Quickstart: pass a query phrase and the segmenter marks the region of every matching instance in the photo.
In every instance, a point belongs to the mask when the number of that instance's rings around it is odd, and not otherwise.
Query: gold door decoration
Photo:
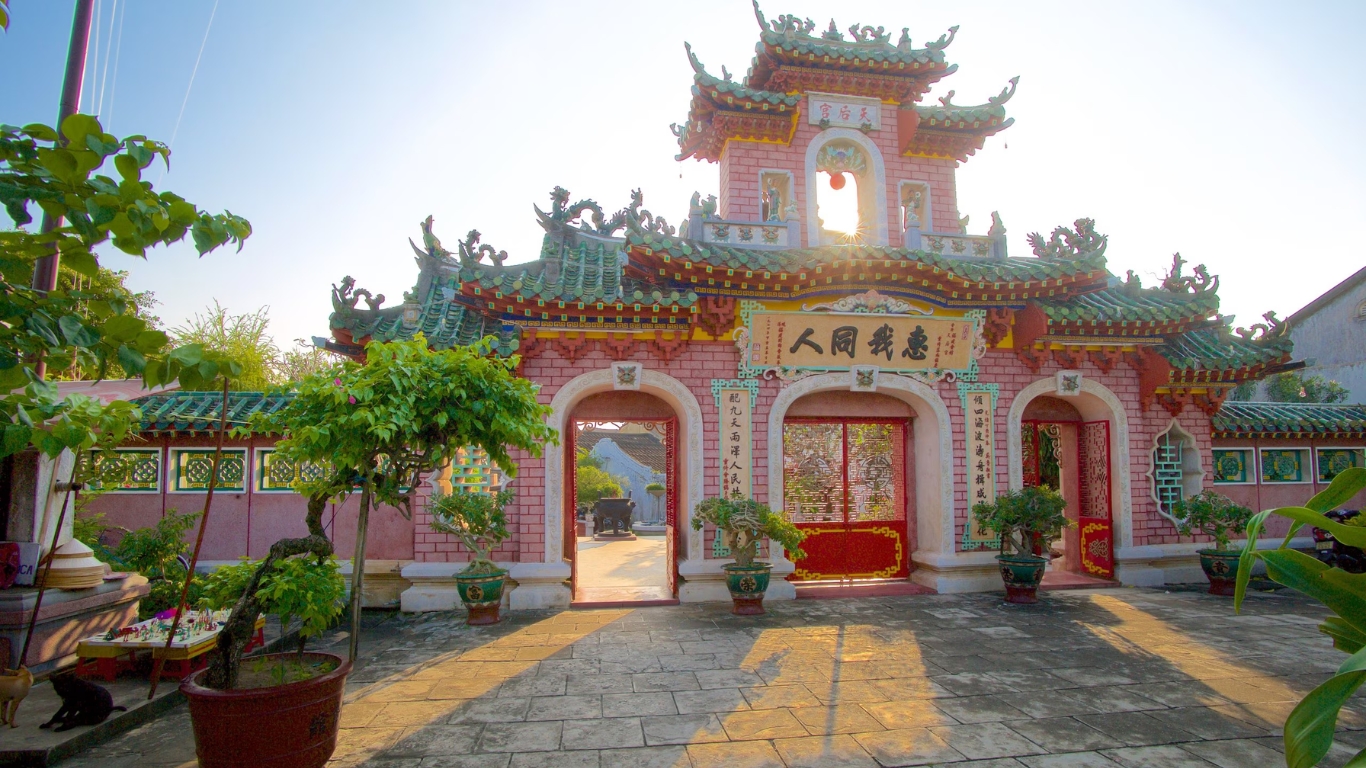
[[[966,471],[968,483],[968,515],[962,541],[962,550],[995,548],[1000,546],[999,536],[994,532],[980,527],[972,513],[973,505],[992,501],[996,495],[994,456],[994,409],[998,386],[994,384],[980,384],[960,383],[958,389],[963,408],[965,429]]]

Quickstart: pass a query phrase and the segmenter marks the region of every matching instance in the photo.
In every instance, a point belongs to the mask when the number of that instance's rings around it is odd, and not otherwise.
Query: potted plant
[[[663,483],[655,482],[651,482],[646,485],[644,489],[652,498],[651,520],[658,520],[662,518],[660,514],[659,506],[666,493],[666,487]]]
[[[1181,536],[1207,535],[1213,539],[1213,547],[1199,550],[1200,564],[1210,584],[1209,594],[1233,597],[1241,552],[1230,548],[1230,536],[1244,533],[1253,514],[1249,508],[1237,504],[1227,497],[1213,491],[1206,491],[1173,504],[1172,514],[1178,520],[1177,529]]]
[[[1000,537],[1000,553],[997,557],[1006,591],[1007,603],[1037,603],[1037,588],[1042,579],[1048,560],[1038,554],[1048,550],[1051,541],[1061,535],[1063,528],[1074,523],[1064,516],[1066,502],[1058,493],[1044,485],[1011,491],[989,502],[977,503],[972,511],[979,526],[996,531]]]
[[[513,499],[512,491],[502,490],[494,494],[457,491],[435,497],[430,507],[432,530],[456,536],[472,554],[469,565],[455,574],[458,592],[468,611],[467,624],[474,626],[498,623],[503,589],[507,571],[498,567],[490,558],[490,552],[508,537],[504,509]]]
[[[722,566],[733,602],[733,613],[737,615],[757,615],[765,613],[761,602],[770,582],[771,563],[755,562],[759,544],[765,537],[785,549],[793,560],[806,557],[800,546],[806,535],[784,517],[772,511],[766,504],[737,497],[733,500],[709,497],[698,504],[691,523],[694,529],[701,530],[705,523],[713,524],[736,562]]]

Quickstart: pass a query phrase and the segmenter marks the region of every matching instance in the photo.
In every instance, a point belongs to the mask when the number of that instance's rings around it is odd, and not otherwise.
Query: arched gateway
[[[628,446],[658,437],[666,458],[635,457],[641,494],[648,479],[667,513],[668,594],[681,600],[726,599],[720,571],[729,554],[713,530],[691,530],[691,511],[705,497],[736,494],[764,502],[812,532],[810,562],[793,564],[779,552],[766,553],[776,572],[768,598],[791,597],[813,580],[907,580],[942,591],[1000,589],[995,536],[969,519],[972,506],[1030,482],[1052,482],[1072,501],[1080,532],[1064,544],[1060,566],[1080,575],[1144,584],[1190,573],[1195,545],[1177,541],[1169,507],[1206,482],[1212,421],[1230,389],[1289,361],[1289,340],[1278,325],[1239,335],[1218,314],[1217,285],[1201,267],[1187,273],[1179,256],[1166,278],[1149,288],[1106,263],[1106,239],[1088,218],[1028,240],[1032,254],[1009,256],[1003,218],[978,212],[976,235],[957,209],[955,169],[1014,121],[1005,114],[1017,81],[976,106],[926,96],[957,68],[945,58],[954,32],[919,47],[870,27],[821,33],[792,16],[759,16],[759,54],[744,81],[713,76],[691,51],[694,80],[686,119],[674,126],[682,158],[718,163],[720,196],[694,194],[685,220],[669,222],[645,209],[639,190],[616,214],[557,187],[537,217],[546,235],[537,259],[513,264],[474,232],[451,252],[424,221],[417,282],[400,307],[380,308],[348,278],[333,293],[331,350],[359,356],[362,342],[423,335],[438,347],[495,336],[500,354],[520,356],[519,374],[537,383],[564,439],[538,459],[521,456],[511,541],[498,553],[512,569],[514,608],[567,604],[584,549],[578,547],[575,446],[589,422],[623,462]],[[411,573],[433,591],[466,553],[416,525]],[[857,224],[837,233],[820,216],[821,184],[857,191]],[[1222,451],[1231,467],[1251,466],[1252,447]],[[1188,449],[1159,468],[1152,459],[1177,452],[1172,436]],[[614,439],[633,419],[644,437]],[[1046,440],[1051,464],[1039,461]]]

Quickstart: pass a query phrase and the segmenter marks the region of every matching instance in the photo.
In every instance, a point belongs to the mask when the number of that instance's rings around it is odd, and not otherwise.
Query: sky
[[[238,314],[268,306],[279,344],[328,333],[329,289],[345,275],[398,304],[417,276],[408,237],[420,242],[419,224],[428,214],[449,249],[472,228],[516,262],[536,258],[542,233],[532,211],[557,184],[616,211],[641,187],[645,208],[676,222],[693,192],[718,193],[716,165],[672,159],[678,149],[668,126],[685,118],[692,75],[682,44],[687,40],[710,71],[745,72],[759,32],[748,0],[692,0],[688,2],[347,2],[340,0],[99,0],[99,50],[92,41],[83,105],[117,135],[142,134],[173,144],[171,171],[145,177],[211,211],[227,209],[252,221],[254,233],[240,253],[221,250],[198,259],[189,245],[151,251],[145,262],[111,250],[101,263],[130,272],[131,288],[156,292],[164,322],[172,327],[217,301]],[[961,67],[926,99],[954,90],[956,104],[982,103],[1019,74],[1019,90],[1007,107],[1016,122],[957,170],[959,211],[971,217],[970,233],[985,233],[993,210],[1003,216],[1011,255],[1028,256],[1025,235],[1089,216],[1109,239],[1109,269],[1157,283],[1175,252],[1221,276],[1222,311],[1249,325],[1270,309],[1284,318],[1366,264],[1366,145],[1359,139],[1366,103],[1354,96],[1366,72],[1366,50],[1356,38],[1366,25],[1366,4],[1347,2],[979,2],[775,0],[761,4],[769,18],[788,12],[825,24],[909,27],[917,45],[961,25],[946,57]],[[11,29],[0,37],[0,123],[55,122],[74,3],[67,0],[11,0]]]

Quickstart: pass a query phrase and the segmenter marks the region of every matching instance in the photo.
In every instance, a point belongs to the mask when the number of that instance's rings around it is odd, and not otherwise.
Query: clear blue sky
[[[269,305],[277,340],[326,334],[330,284],[348,274],[397,303],[416,275],[407,240],[429,213],[449,246],[473,227],[518,262],[536,257],[541,235],[531,211],[557,183],[614,211],[642,186],[646,207],[673,220],[684,213],[691,191],[717,192],[716,166],[672,160],[676,147],[667,125],[685,117],[692,75],[682,48],[687,39],[710,69],[744,73],[758,35],[748,0],[716,2],[486,3],[227,0],[219,5],[187,103],[186,91],[214,0],[123,0],[118,68],[104,73],[113,0],[101,0],[100,77],[87,77],[85,111],[101,105],[111,131],[170,140],[184,102],[171,168],[162,185],[211,210],[227,208],[250,219],[256,232],[243,251],[196,258],[188,247],[155,252],[146,263],[112,252],[105,265],[130,270],[133,288],[155,290],[171,326],[216,300],[238,313]],[[1017,122],[958,170],[960,209],[982,233],[997,209],[1008,228],[1011,254],[1028,255],[1024,236],[1087,215],[1110,237],[1110,271],[1136,270],[1151,286],[1176,252],[1220,275],[1224,310],[1246,325],[1271,308],[1286,316],[1366,263],[1366,151],[1360,138],[1366,110],[1358,94],[1365,70],[1366,4],[1258,2],[907,2],[776,0],[762,5],[769,17],[782,13],[910,30],[917,44],[962,25],[947,55],[961,67],[930,98],[954,88],[956,104],[980,103],[1020,74],[1019,92],[1008,107]],[[0,40],[0,122],[54,121],[73,4],[62,0],[13,0],[11,29]]]

